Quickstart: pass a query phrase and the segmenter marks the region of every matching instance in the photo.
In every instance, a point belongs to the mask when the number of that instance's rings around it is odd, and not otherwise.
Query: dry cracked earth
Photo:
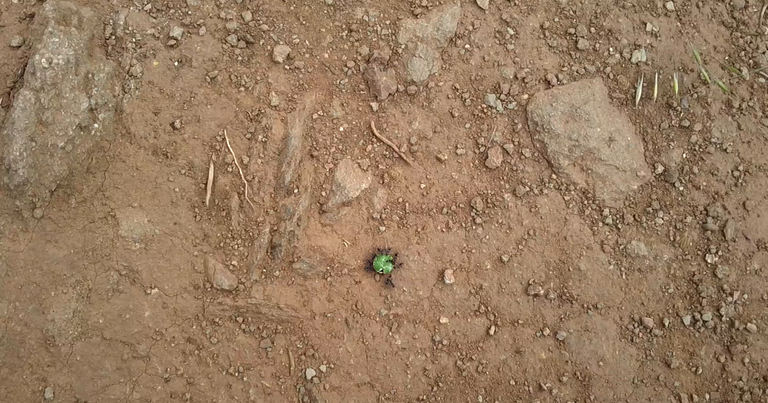
[[[0,188],[0,402],[768,402],[768,82],[768,29],[765,4],[755,0],[696,1],[452,0],[0,0]],[[365,270],[379,248],[398,254],[391,277]]]

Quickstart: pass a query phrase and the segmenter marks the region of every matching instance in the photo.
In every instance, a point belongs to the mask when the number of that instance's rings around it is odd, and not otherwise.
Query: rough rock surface
[[[287,134],[284,147],[281,153],[281,165],[278,183],[277,190],[289,195],[293,193],[298,170],[302,157],[302,149],[308,118],[311,114],[317,99],[316,94],[307,94],[301,103],[301,106],[288,117],[288,123]]]
[[[407,47],[404,56],[407,79],[412,82],[420,83],[426,80],[430,75],[438,72],[442,64],[440,54],[450,40],[455,35],[461,14],[461,7],[459,2],[453,2],[433,9],[422,18],[416,19],[407,19],[402,21],[398,37],[398,42]]]
[[[397,82],[395,74],[393,70],[382,71],[378,66],[370,65],[365,69],[364,78],[372,95],[374,95],[378,101],[385,101],[389,96],[397,91]]]
[[[580,81],[537,93],[532,97],[527,109],[529,126],[534,142],[558,174],[579,186],[592,190],[598,198],[611,207],[620,207],[626,195],[636,189],[650,179],[650,170],[644,158],[643,143],[628,118],[610,103],[607,88],[600,78]]]
[[[278,45],[274,47],[272,57],[274,62],[283,64],[293,50],[290,47],[286,45]]]
[[[503,149],[499,146],[493,146],[488,150],[488,154],[485,163],[486,167],[490,169],[495,169],[500,167],[503,162]]]
[[[269,248],[271,237],[270,227],[267,225],[261,229],[258,236],[254,239],[247,262],[249,279],[254,282],[258,277],[260,268],[266,260],[268,248]]]
[[[359,196],[361,192],[370,186],[372,179],[371,174],[362,170],[352,160],[347,158],[341,161],[336,168],[331,192],[329,201],[325,206],[325,211],[330,211],[342,204],[352,201]]]
[[[305,217],[305,213],[310,203],[310,192],[308,189],[291,198],[288,198],[282,202],[279,208],[279,217],[280,221],[271,240],[270,249],[270,254],[274,262],[281,264],[286,260],[291,258],[298,244]],[[307,188],[309,180],[305,180],[303,188]]]
[[[238,284],[238,278],[232,273],[222,264],[210,256],[208,254],[205,258],[205,269],[208,280],[212,284],[214,288],[227,291],[231,291],[236,289]]]
[[[119,85],[115,77],[115,66],[106,59],[95,35],[102,29],[100,21],[91,10],[62,1],[47,1],[41,8],[35,20],[36,29],[42,32],[34,47],[24,73],[23,86],[17,93],[0,136],[2,146],[4,169],[3,181],[23,207],[45,204],[58,185],[71,171],[84,166],[94,146],[104,137],[112,137],[111,125],[114,116]]]

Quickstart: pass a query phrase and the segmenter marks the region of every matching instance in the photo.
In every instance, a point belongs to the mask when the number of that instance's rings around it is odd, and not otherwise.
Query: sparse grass
[[[700,75],[703,81],[710,85],[714,82],[724,93],[730,93],[730,88],[726,85],[724,81],[714,75],[710,76],[710,73],[704,63],[700,52],[691,44],[691,48],[693,56],[699,70]],[[730,72],[735,72],[739,76],[743,76],[739,70],[718,60],[718,62]]]

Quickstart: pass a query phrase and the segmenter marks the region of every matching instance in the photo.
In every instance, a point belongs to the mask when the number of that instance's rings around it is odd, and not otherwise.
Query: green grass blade
[[[692,46],[692,52],[696,62],[700,67],[703,64],[702,61],[701,55],[700,54],[696,48]]]
[[[714,80],[716,84],[722,91],[726,93],[730,93],[730,91],[728,87],[723,81],[718,78],[715,77]]]
[[[699,65],[699,68],[700,74],[702,78],[707,84],[711,84],[711,80],[708,73],[706,69],[703,65]]]
[[[678,74],[679,73],[675,72],[673,74],[673,87],[675,95],[675,96],[679,96],[679,87]]]

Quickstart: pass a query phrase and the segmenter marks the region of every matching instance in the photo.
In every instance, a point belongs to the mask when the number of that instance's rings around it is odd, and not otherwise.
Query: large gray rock
[[[635,190],[650,179],[650,170],[644,158],[643,143],[628,118],[610,103],[607,89],[602,80],[598,78],[573,83],[537,93],[532,97],[527,109],[529,127],[534,142],[558,174],[577,185],[589,189],[608,206],[620,208],[626,195]]]
[[[398,35],[399,44],[407,46],[404,56],[407,79],[412,82],[420,83],[426,80],[430,75],[438,72],[442,63],[440,53],[447,45],[456,32],[461,13],[460,3],[454,2],[435,8],[420,19],[407,19],[402,21]]]
[[[114,116],[119,85],[113,64],[107,60],[95,35],[102,30],[101,22],[89,9],[61,1],[46,1],[38,12],[35,22],[37,40],[25,70],[23,85],[14,98],[12,107],[0,134],[3,157],[3,182],[11,191],[21,206],[26,208],[45,203],[61,180],[73,171],[84,167],[94,146],[103,138],[113,136],[111,128]]]

